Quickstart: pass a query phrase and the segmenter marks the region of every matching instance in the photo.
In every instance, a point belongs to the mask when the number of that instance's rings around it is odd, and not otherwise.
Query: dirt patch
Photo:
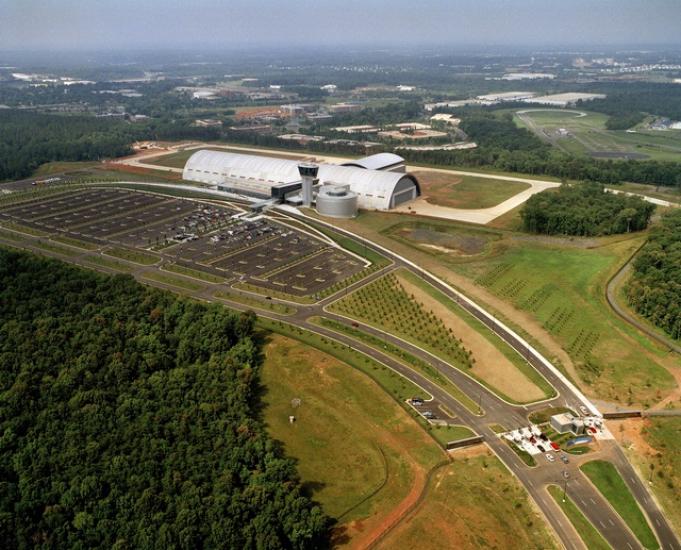
[[[472,328],[462,319],[454,314],[444,305],[402,276],[398,275],[400,283],[408,294],[412,294],[416,300],[424,305],[426,310],[430,310],[443,321],[446,327],[451,329],[456,337],[460,338],[464,347],[472,351],[475,364],[471,370],[473,374],[513,399],[522,402],[526,402],[545,398],[543,391],[522,374],[514,364],[492,343],[484,336]]]
[[[461,233],[453,233],[424,227],[419,224],[415,226],[402,226],[394,235],[414,243],[415,245],[439,251],[455,257],[469,257],[478,255],[484,253],[490,238],[484,236]]]
[[[658,450],[649,445],[642,431],[651,424],[647,419],[635,418],[630,419],[614,420],[608,420],[609,429],[617,441],[622,445],[640,455],[644,455],[653,456],[657,454]]]

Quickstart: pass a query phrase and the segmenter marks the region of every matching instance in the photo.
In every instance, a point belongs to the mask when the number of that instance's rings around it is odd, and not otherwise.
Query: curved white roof
[[[183,179],[216,184],[226,182],[228,178],[237,178],[243,183],[248,184],[251,179],[253,185],[262,186],[265,182],[273,185],[296,182],[301,180],[298,170],[298,161],[271,157],[206,150],[199,150],[188,159],[183,172]],[[327,164],[319,164],[318,176],[320,183],[348,184],[358,196],[358,204],[360,208],[385,210],[391,208],[391,199],[399,184],[413,184],[416,188],[416,195],[420,194],[418,182],[412,175],[401,173]]]
[[[353,166],[373,170],[382,170],[405,162],[404,158],[396,154],[387,152],[382,152],[359,159],[344,163],[343,166]]]

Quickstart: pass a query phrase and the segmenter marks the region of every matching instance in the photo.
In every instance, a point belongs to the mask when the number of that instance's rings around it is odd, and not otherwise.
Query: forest
[[[214,140],[220,138],[220,132],[215,128],[207,128],[192,126],[193,119],[171,118],[152,119],[144,123],[132,123],[119,119],[101,118],[85,115],[53,115],[0,109],[0,180],[19,179],[30,176],[41,164],[53,161],[90,161],[122,156],[132,153],[131,145],[134,141],[146,139],[183,139]]]
[[[648,240],[633,262],[633,274],[625,290],[627,298],[636,311],[676,339],[681,339],[681,210],[677,209],[662,217],[661,223],[652,229]]]
[[[32,255],[0,249],[0,538],[3,548],[282,548],[319,548],[328,544],[329,519],[302,491],[293,461],[284,456],[280,445],[269,438],[259,415],[261,389],[259,379],[260,347],[254,331],[255,315],[202,304],[142,286],[129,276],[106,276]]]
[[[590,183],[564,184],[556,189],[550,189],[534,195],[525,203],[520,213],[524,229],[529,232],[553,235],[600,236],[644,230],[648,225],[656,206],[640,198],[607,192],[601,185]]]

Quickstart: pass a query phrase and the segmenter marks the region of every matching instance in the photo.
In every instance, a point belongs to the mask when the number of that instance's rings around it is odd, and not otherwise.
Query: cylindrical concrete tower
[[[307,207],[311,206],[313,199],[313,189],[319,168],[317,164],[302,163],[298,165],[299,173],[302,179],[302,202],[303,206]]]

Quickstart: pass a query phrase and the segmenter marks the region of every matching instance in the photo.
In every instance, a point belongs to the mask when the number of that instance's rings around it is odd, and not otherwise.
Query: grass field
[[[347,334],[392,357],[409,366],[445,390],[473,414],[480,414],[478,404],[474,401],[437,370],[428,363],[391,344],[361,330],[323,317],[308,318],[308,321],[330,329],[343,334]]]
[[[579,116],[579,110],[528,109],[515,114],[516,123],[527,127],[540,137],[566,152],[591,154],[596,153],[632,154],[636,157],[662,160],[677,161],[681,160],[681,132],[661,132],[638,130],[634,133],[607,130],[605,126],[608,116],[600,113],[586,112],[586,116]],[[568,131],[568,136],[559,135],[559,128]]]
[[[150,164],[167,167],[180,168],[184,168],[186,162],[192,154],[196,153],[199,149],[191,149],[149,159],[143,162],[146,164]],[[295,160],[309,157],[310,156],[293,151],[289,154],[273,151],[269,152],[264,150],[262,152],[254,151],[245,151],[237,149],[232,149],[228,147],[212,147],[208,146],[200,149],[217,151],[228,152],[261,156],[265,156]]]
[[[547,490],[568,518],[584,543],[589,550],[610,550],[610,546],[590,522],[576,506],[568,495],[563,502],[563,490],[556,485],[550,485]]]
[[[52,174],[66,172],[70,172],[89,169],[92,168],[97,167],[100,163],[91,161],[83,162],[65,162],[61,161],[59,162],[52,162],[46,163],[38,167],[33,173],[33,177],[47,176]]]
[[[442,172],[420,171],[415,171],[414,174],[420,182],[422,192],[428,202],[448,207],[469,209],[488,208],[496,205],[529,188],[529,184],[518,182],[499,180],[473,176],[461,176]]]
[[[506,356],[485,334],[482,327],[475,326],[464,318],[465,312],[457,312],[455,304],[447,304],[448,299],[433,288],[431,293],[419,286],[421,279],[401,271],[396,275],[391,273],[363,287],[333,304],[331,309],[347,316],[368,322],[374,326],[382,328],[435,354],[450,364],[474,377],[493,391],[507,399],[519,402],[533,401],[546,397],[546,393],[521,371],[519,363],[512,355]],[[538,380],[538,374],[532,370]]]
[[[592,388],[593,393],[604,398],[628,404],[640,403],[649,405],[659,400],[676,386],[674,379],[666,369],[676,367],[680,362],[656,348],[612,313],[604,300],[604,289],[608,276],[640,243],[640,239],[593,241],[593,249],[579,246],[585,241],[576,241],[577,246],[559,239],[542,241],[511,238],[500,243],[494,255],[465,263],[449,263],[451,267],[491,293],[534,317],[568,354],[575,366],[578,377]]]
[[[658,549],[659,545],[642,511],[617,470],[611,463],[599,460],[584,463],[580,468],[588,477],[618,513],[636,536],[643,546],[649,549]]]
[[[455,452],[452,464],[439,469],[429,484],[428,493],[414,513],[392,531],[377,547],[382,549],[405,548],[472,549],[488,548],[551,549],[559,547],[546,528],[543,521],[531,505],[523,488],[495,457],[486,453],[481,456],[459,457]]]
[[[677,387],[675,381],[667,369],[681,368],[681,360],[666,354],[613,313],[604,298],[607,280],[638,246],[645,235],[589,239],[537,236],[457,223],[436,222],[397,214],[363,212],[355,219],[336,222],[342,227],[367,237],[422,266],[472,297],[504,321],[574,380],[585,384],[587,393],[604,399],[637,405],[649,406],[663,399]],[[422,246],[446,239],[455,236],[448,246],[461,248],[468,238],[479,245],[467,256],[460,253],[449,253]],[[426,234],[419,234],[419,224],[425,224]]]
[[[643,420],[631,420],[620,422],[620,426],[610,428],[626,449],[629,458],[637,467],[642,478],[653,481],[650,488],[657,498],[676,531],[681,533],[681,417],[651,417]]]
[[[265,349],[265,359],[262,369],[265,407],[264,417],[271,435],[283,443],[286,453],[297,460],[297,466],[305,488],[341,526],[336,532],[336,542],[357,544],[362,536],[381,524],[410,492],[415,484],[423,483],[427,471],[445,458],[442,450],[419,428],[418,424],[369,378],[328,355],[281,336],[272,335]],[[295,423],[289,423],[289,415],[295,415]],[[294,399],[300,399],[298,407],[291,404]]]

